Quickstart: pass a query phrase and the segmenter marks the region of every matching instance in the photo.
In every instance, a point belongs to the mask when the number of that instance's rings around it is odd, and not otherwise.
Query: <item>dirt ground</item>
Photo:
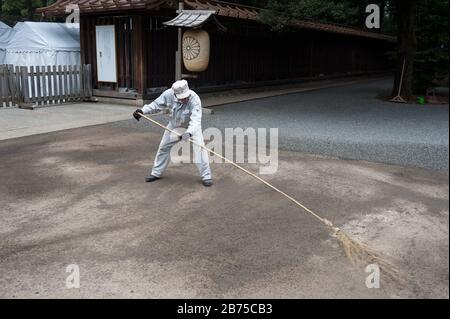
[[[289,152],[280,152],[278,173],[267,179],[357,238],[392,256],[407,278],[404,283],[389,282],[381,275],[380,289],[368,289],[365,284],[367,273],[349,262],[340,246],[322,225],[276,193],[226,164],[212,164],[216,184],[211,188],[202,187],[195,167],[190,164],[170,165],[164,179],[148,185],[143,181],[151,166],[161,135],[107,124],[96,126],[0,141],[0,298],[334,298],[449,298],[449,238],[448,171],[443,172],[356,161],[347,161]],[[80,289],[66,288],[66,266],[76,263],[80,270]],[[256,171],[256,165],[245,165]]]

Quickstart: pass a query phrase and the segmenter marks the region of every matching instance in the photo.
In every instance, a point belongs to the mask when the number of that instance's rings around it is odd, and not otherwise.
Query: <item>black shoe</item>
[[[212,179],[206,179],[208,180],[203,180],[202,182],[205,187],[209,187],[213,185],[214,184]]]
[[[146,179],[145,181],[148,182],[153,182],[158,180],[161,178],[151,175],[149,175]]]

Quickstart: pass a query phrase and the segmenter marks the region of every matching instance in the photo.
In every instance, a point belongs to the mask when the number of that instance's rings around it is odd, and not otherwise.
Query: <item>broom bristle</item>
[[[402,282],[404,278],[403,275],[395,265],[391,262],[390,262],[388,257],[376,251],[369,246],[352,238],[341,229],[335,228],[335,235],[343,247],[347,256],[353,264],[358,265],[362,265],[366,266],[370,264],[375,264],[379,267],[381,272],[385,274],[389,278],[398,282]]]

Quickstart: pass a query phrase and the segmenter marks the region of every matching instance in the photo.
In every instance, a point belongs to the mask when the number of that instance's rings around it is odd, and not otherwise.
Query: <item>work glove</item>
[[[180,140],[184,141],[188,141],[191,137],[192,135],[189,133],[187,132],[185,133],[180,136]]]
[[[142,110],[141,109],[137,109],[133,114],[134,118],[138,121],[140,120],[141,116],[140,114],[144,114]]]

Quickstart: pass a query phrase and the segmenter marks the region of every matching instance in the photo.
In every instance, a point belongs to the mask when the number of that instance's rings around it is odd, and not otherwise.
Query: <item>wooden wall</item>
[[[198,74],[198,79],[190,81],[194,87],[209,86],[277,80],[339,74],[376,72],[391,68],[385,51],[392,50],[393,46],[384,41],[305,30],[301,31],[284,33],[278,32],[271,32],[268,27],[255,23],[243,22],[231,19],[223,22],[228,28],[227,32],[221,32],[215,26],[210,24],[206,28],[210,34],[211,42],[210,65],[206,71]],[[177,37],[175,29],[146,31],[150,46],[148,52],[149,64],[147,73],[149,87],[169,86],[174,78],[175,53]],[[184,73],[190,73],[184,69]]]
[[[164,28],[161,22],[170,20],[172,17],[151,16],[147,16],[144,24],[145,28],[144,35],[144,39],[147,43],[147,67],[146,71],[147,79],[147,87],[150,88],[170,86],[175,77],[175,53],[177,49],[177,30],[174,28]]]
[[[93,65],[93,87],[96,89],[108,89],[113,91],[117,91],[121,88],[136,89],[141,95],[146,85],[145,80],[146,58],[146,44],[142,39],[142,16],[116,16],[112,17],[108,16],[103,17],[89,16],[82,16],[80,23],[80,42],[82,63]],[[97,78],[96,40],[95,25],[115,25],[117,66],[118,80],[118,84],[104,83],[98,83]],[[140,59],[142,55],[145,59]]]
[[[377,72],[391,68],[385,52],[393,49],[393,45],[384,41],[306,30],[284,33],[270,31],[268,27],[252,22],[233,19],[220,18],[221,22],[228,28],[227,32],[219,31],[214,24],[209,24],[206,28],[210,34],[211,42],[211,52],[209,69],[199,74],[197,80],[190,80],[193,87],[199,87],[267,81],[354,73]],[[175,53],[177,46],[177,33],[175,28],[164,28],[162,22],[170,19],[174,15],[142,15],[136,14],[128,16],[81,16],[81,33],[82,63],[93,65],[94,88],[116,90],[123,88],[136,89],[140,96],[147,92],[147,88],[168,87],[175,79]],[[119,74],[117,85],[97,83],[95,40],[95,25],[115,24],[116,28],[116,42]]]
[[[205,85],[224,84],[242,81],[247,82],[269,81],[276,80],[338,74],[381,71],[389,68],[386,51],[391,48],[386,42],[342,35],[304,30],[296,32],[285,33],[271,32],[268,28],[257,25],[245,25],[241,23],[228,23],[229,31],[225,33],[212,29],[210,30],[211,46],[210,64],[208,70],[200,74],[196,83],[200,86]]]

